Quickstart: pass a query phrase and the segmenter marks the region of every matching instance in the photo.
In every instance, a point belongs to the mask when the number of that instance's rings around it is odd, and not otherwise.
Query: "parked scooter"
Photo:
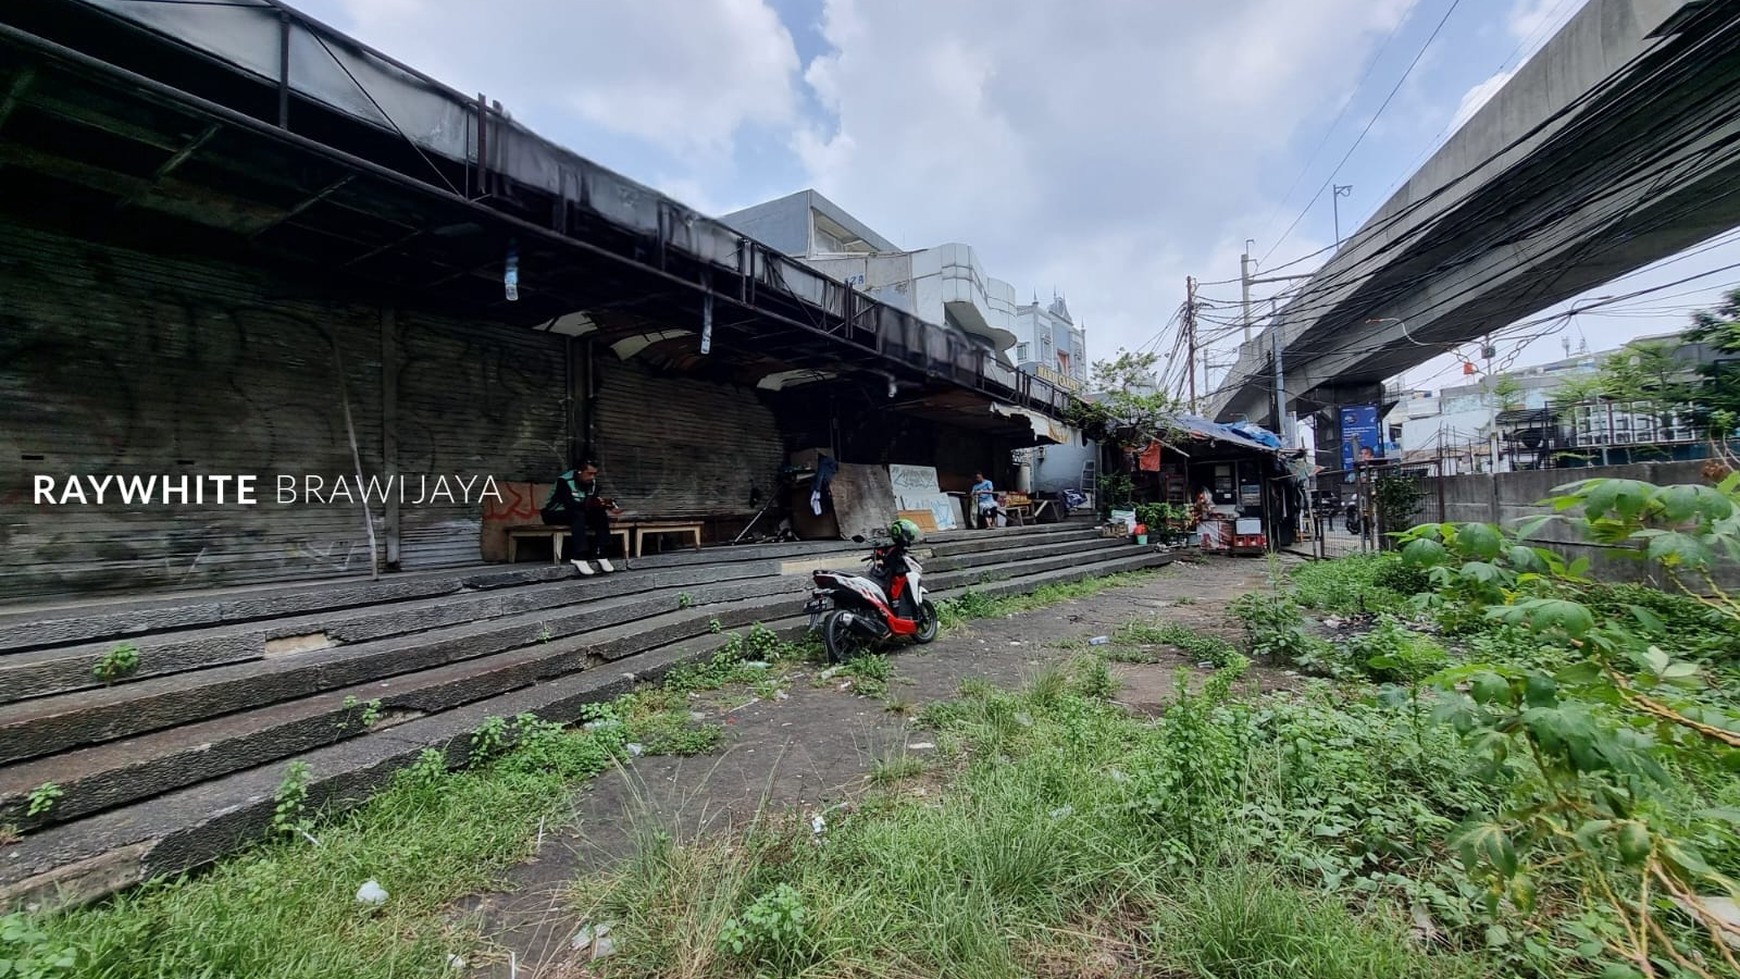
[[[812,630],[820,629],[830,662],[842,663],[867,651],[875,643],[892,636],[909,636],[922,645],[936,639],[940,618],[934,605],[925,595],[922,580],[923,568],[908,550],[922,539],[921,529],[910,520],[899,519],[890,528],[888,542],[872,542],[872,552],[864,560],[871,565],[866,574],[821,569],[813,572],[814,589],[811,601],[806,606]],[[853,536],[854,542],[865,543],[863,536]]]
[[[1362,525],[1360,502],[1357,496],[1345,505],[1345,528],[1348,533],[1357,535],[1361,533]]]

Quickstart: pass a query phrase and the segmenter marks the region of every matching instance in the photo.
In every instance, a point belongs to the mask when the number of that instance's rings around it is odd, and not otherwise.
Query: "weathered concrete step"
[[[776,573],[770,567],[746,564],[627,572],[578,580],[570,567],[563,578],[519,587],[450,594],[334,613],[311,613],[147,636],[132,641],[139,665],[122,680],[128,682],[298,651],[322,649],[565,606],[584,601],[636,593],[690,589],[718,581],[751,579]],[[94,670],[117,645],[108,642],[0,654],[0,704],[100,686]]]
[[[1041,535],[1061,530],[1090,528],[1095,522],[1084,517],[1050,523],[1032,523],[1022,526],[1011,526],[999,528],[964,528],[948,531],[940,531],[927,536],[933,542],[945,543],[963,540],[975,540],[987,537],[1015,537]]]
[[[667,591],[605,599],[558,610],[541,611],[378,641],[231,664],[184,675],[153,678],[132,683],[0,706],[0,762],[16,761],[126,737],[344,687],[651,617],[678,608],[676,598]],[[696,587],[688,594],[693,607],[778,595],[800,596],[807,584],[800,578],[760,577]]]
[[[48,906],[87,902],[149,878],[189,871],[265,836],[270,830],[276,792],[284,775],[286,761],[278,760],[28,836],[0,855],[0,909],[36,902]],[[311,769],[308,806],[339,811],[359,804],[431,746],[444,752],[450,765],[463,764],[470,749],[469,735],[491,716],[510,717],[526,711],[553,721],[576,721],[585,706],[629,691],[637,681],[657,679],[676,666],[709,658],[722,644],[722,637],[706,634],[659,647],[607,667],[590,669],[325,746],[299,756]],[[990,594],[1023,593],[1048,585],[1167,564],[1174,556],[1142,548],[1139,553],[1001,581],[973,590]],[[804,628],[802,618],[773,619],[773,628],[790,633]],[[939,591],[939,597],[952,597],[957,591]]]
[[[322,693],[307,697],[0,768],[0,824],[10,823],[30,832],[283,758],[547,680],[603,665],[664,645],[789,614],[797,604],[788,593],[666,613],[561,639]],[[30,791],[53,781],[64,793],[49,813],[32,818],[27,811]],[[365,712],[379,713],[372,726],[365,724]]]
[[[261,585],[191,592],[162,597],[65,603],[0,612],[0,652],[108,640],[118,641],[154,633],[324,611],[331,611],[573,578],[571,566],[520,565],[509,568],[486,566],[460,571],[433,571],[391,575],[374,582],[353,577],[287,585]]]
[[[6,850],[0,862],[0,908],[34,904],[55,906],[92,900],[146,879],[190,870],[266,836],[271,828],[275,796],[289,764],[281,760],[28,836]],[[364,802],[429,747],[444,752],[450,765],[462,765],[470,755],[472,734],[491,716],[512,717],[526,711],[556,722],[575,722],[585,707],[630,692],[638,680],[656,679],[677,665],[704,659],[723,642],[711,635],[708,642],[688,642],[644,653],[634,661],[634,672],[612,669],[588,670],[320,748],[298,757],[312,769],[306,802],[310,810],[345,810]]]
[[[161,596],[60,603],[12,608],[0,604],[0,653],[104,641],[117,642],[163,632],[343,610],[548,582],[573,580],[571,566],[521,563],[393,574],[376,581],[347,577],[311,582],[193,591]],[[762,573],[775,573],[780,560],[853,549],[857,546],[847,541],[809,541],[780,544],[709,547],[703,550],[650,555],[630,561],[635,570],[654,570],[705,565],[722,567],[750,565]]]
[[[1095,535],[1033,545],[1019,549],[1021,559],[1036,559],[1075,554],[1085,558],[1095,552],[1128,545],[1128,541]],[[1002,549],[935,557],[925,564],[926,571],[939,573],[994,564],[1007,563],[1010,559],[1010,550]]]
[[[1119,552],[1119,548],[1106,548],[1083,552],[1070,552],[1049,556],[1031,556],[1023,549],[996,552],[1005,559],[996,563],[927,574],[926,588],[941,590],[1042,574],[1096,562]],[[1147,551],[1151,549],[1126,544],[1121,546],[1133,551]]]
[[[764,562],[776,562],[856,549],[859,545],[847,540],[810,540],[779,543],[733,545],[723,544],[709,545],[698,551],[688,548],[676,549],[632,559],[633,568],[644,569],[676,567],[700,564],[713,565],[745,561]],[[770,522],[763,527],[772,527]]]
[[[949,555],[1026,547],[1059,540],[1092,538],[1098,536],[1097,527],[1086,523],[1070,522],[1021,528],[1007,528],[953,532],[947,537],[935,536],[928,539],[926,544],[936,555]]]
[[[1176,554],[1133,545],[1103,552],[1104,556],[1091,562],[1084,562],[1023,576],[981,580],[940,590],[934,593],[935,599],[944,600],[958,597],[967,592],[993,597],[1030,593],[1050,585],[1071,583],[1087,579],[1166,566],[1176,560]]]

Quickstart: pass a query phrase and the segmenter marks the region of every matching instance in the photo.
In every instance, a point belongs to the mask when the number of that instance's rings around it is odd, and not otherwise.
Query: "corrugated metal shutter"
[[[722,516],[752,513],[775,489],[785,453],[772,410],[750,389],[673,375],[657,375],[633,361],[623,362],[603,350],[598,356],[597,450],[605,492],[615,496],[622,506],[640,513],[663,516]],[[751,505],[752,488],[760,491],[758,503]]]
[[[0,595],[62,595],[88,590],[225,584],[368,573],[371,555],[359,505],[278,502],[276,476],[332,480],[354,472],[333,351],[342,351],[351,410],[366,472],[380,472],[380,326],[375,310],[302,301],[261,275],[238,268],[163,258],[12,228],[0,244]],[[31,498],[32,476],[258,474],[259,505],[35,505]]]
[[[404,313],[397,318],[399,471],[411,480],[412,501],[419,492],[416,479],[445,477],[459,499],[401,506],[401,569],[472,564],[480,560],[481,502],[485,476],[500,481],[548,482],[568,466],[564,405],[567,390],[566,351],[562,336],[493,324],[466,324]],[[458,479],[472,480],[468,501],[459,487]]]

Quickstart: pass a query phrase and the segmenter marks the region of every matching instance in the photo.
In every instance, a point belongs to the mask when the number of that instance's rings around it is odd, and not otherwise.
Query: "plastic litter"
[[[1108,645],[1110,642],[1110,637],[1103,635],[1094,637],[1089,640],[1090,645],[1097,646]]]
[[[385,903],[389,897],[389,893],[373,878],[363,883],[356,893],[356,903],[372,906],[377,906]]]

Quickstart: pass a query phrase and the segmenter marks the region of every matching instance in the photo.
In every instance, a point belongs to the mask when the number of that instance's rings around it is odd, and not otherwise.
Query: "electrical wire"
[[[1561,20],[1558,15],[1567,3],[1576,2],[1579,10],[1586,0],[1560,0],[1538,28],[1520,41],[1516,47],[1493,71],[1489,78],[1503,74],[1522,53],[1534,45],[1543,34],[1554,35],[1570,18]],[[1453,116],[1427,143],[1427,149],[1420,154],[1402,171],[1403,175],[1386,189],[1383,196],[1386,200],[1427,160],[1437,153],[1444,144],[1439,141],[1452,134],[1450,123],[1456,121]],[[1529,55],[1538,53],[1538,48]]]
[[[1355,241],[1387,236],[1390,230],[1405,221],[1412,221],[1417,213],[1481,173],[1488,166],[1541,134],[1560,120],[1601,99],[1615,100],[1628,93],[1620,89],[1628,83],[1632,90],[1641,88],[1678,64],[1696,60],[1697,47],[1715,45],[1715,37],[1722,31],[1712,30],[1709,35],[1690,45],[1691,49],[1669,57],[1650,74],[1640,67],[1655,51],[1642,52],[1597,84],[1571,100],[1544,119],[1429,193],[1422,195],[1378,222],[1355,232]],[[1345,276],[1362,265],[1384,258],[1385,253],[1412,244],[1414,239],[1425,233],[1427,222],[1417,222],[1386,242],[1370,255],[1359,257],[1350,263],[1354,268],[1340,270],[1337,274]],[[1530,161],[1535,153],[1514,160],[1497,173],[1484,178],[1488,185],[1507,177]],[[1552,138],[1561,140],[1566,133],[1560,132]]]
[[[1325,130],[1322,137],[1286,191],[1277,201],[1272,211],[1260,227],[1267,229],[1273,226],[1275,219],[1308,173],[1365,86],[1404,25],[1408,22],[1420,0],[1411,0],[1408,6],[1384,40],[1368,65],[1366,70],[1342,104],[1334,119]]]
[[[1461,0],[1452,0],[1447,10],[1407,68],[1335,168],[1287,229],[1261,259],[1265,261],[1286,239],[1334,180],[1396,96],[1460,4]]]
[[[1424,276],[1417,276],[1415,280],[1400,283],[1400,291],[1412,288],[1416,282],[1423,278],[1434,274],[1442,276],[1447,270],[1458,264],[1463,264],[1470,259],[1465,259],[1460,263],[1448,263],[1427,271]],[[1338,274],[1345,278],[1346,269],[1323,280],[1315,280],[1310,284],[1308,292],[1327,292],[1328,288],[1338,284],[1334,281]],[[1302,305],[1295,303],[1285,312],[1289,318],[1299,318],[1316,312],[1312,303],[1306,303]],[[1647,195],[1642,199],[1624,202],[1624,207],[1629,211],[1649,201],[1651,195]],[[1629,190],[1628,184],[1609,189],[1607,197],[1616,197]],[[1492,247],[1492,243],[1480,242],[1477,248],[1471,249],[1473,253],[1472,257],[1478,257],[1481,250]],[[1343,300],[1330,300],[1314,304],[1327,308],[1338,304]],[[1368,303],[1369,306],[1377,306],[1381,308],[1382,301],[1389,297],[1378,297],[1378,301]],[[1589,201],[1584,200],[1575,202],[1574,206],[1588,207]],[[1558,270],[1560,275],[1576,266],[1574,262],[1568,267]],[[1670,222],[1678,216],[1669,215],[1664,223]],[[1558,214],[1553,214],[1551,218],[1557,218]],[[1361,278],[1369,278],[1368,274]],[[1476,286],[1485,284],[1481,283]]]

